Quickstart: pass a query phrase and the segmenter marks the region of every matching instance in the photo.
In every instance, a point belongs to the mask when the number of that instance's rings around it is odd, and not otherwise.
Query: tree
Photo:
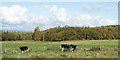
[[[40,42],[41,38],[41,33],[39,27],[36,27],[32,36],[33,40],[37,41],[38,39]]]

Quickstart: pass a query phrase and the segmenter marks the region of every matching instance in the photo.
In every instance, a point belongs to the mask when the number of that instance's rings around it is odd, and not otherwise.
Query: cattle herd
[[[70,44],[72,45],[65,44],[61,44],[61,51],[65,51],[69,49],[70,49],[72,53],[76,48],[79,48],[77,47],[79,46],[75,45]],[[21,46],[23,47],[19,47],[22,53],[27,52],[29,51],[29,47],[27,46]]]

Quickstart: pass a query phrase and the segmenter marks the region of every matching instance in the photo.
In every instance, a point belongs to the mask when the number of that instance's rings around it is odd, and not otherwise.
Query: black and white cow
[[[72,45],[65,44],[61,44],[62,51],[66,50],[64,49],[69,49],[73,52],[77,47],[77,45],[74,45],[70,44]]]
[[[69,49],[71,47],[67,44],[61,44],[62,51],[66,50],[64,49]]]
[[[71,43],[70,47],[72,52],[77,48],[79,47],[76,45],[72,45]]]
[[[26,46],[22,46],[24,47],[20,47],[20,49],[22,52],[23,53],[29,51],[29,48]]]

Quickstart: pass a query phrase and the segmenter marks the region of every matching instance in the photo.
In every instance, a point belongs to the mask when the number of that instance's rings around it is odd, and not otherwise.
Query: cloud
[[[118,25],[118,20],[114,20],[106,19],[106,21],[105,19],[103,23],[105,23],[107,25]]]
[[[110,20],[104,19],[102,17],[98,16],[92,16],[88,14],[82,14],[70,15],[67,11],[67,9],[63,8],[59,8],[55,5],[51,6],[45,5],[45,8],[47,8],[50,15],[52,15],[53,19],[51,20],[54,20],[54,25],[56,23],[60,23],[55,25],[65,25],[80,26],[89,26],[93,27],[97,26],[106,25],[108,24],[109,26],[110,24],[113,25],[111,24],[115,25],[117,21],[118,20],[112,20],[108,19]],[[100,9],[101,6],[96,4],[95,6],[98,7],[98,5]],[[94,11],[92,9],[88,9],[90,11]],[[112,22],[113,21],[115,22]]]
[[[27,8],[23,7],[21,7],[18,5],[13,5],[13,6],[9,8],[10,7],[4,6],[0,7],[0,16],[1,16],[0,20],[4,20],[2,21],[5,22],[9,24],[19,24],[25,21],[26,21],[26,16]]]
[[[31,31],[31,30],[33,31],[35,27],[36,26],[40,26],[40,30],[44,30],[49,28],[58,26],[58,25],[62,26],[66,25],[73,26],[90,26],[92,27],[104,25],[113,25],[117,24],[117,20],[105,19],[104,19],[100,16],[92,16],[88,14],[73,14],[73,15],[68,13],[66,8],[60,8],[55,5],[51,6],[47,5],[44,6],[44,10],[45,8],[49,13],[48,12],[49,16],[47,15],[45,16],[41,14],[31,13],[33,14],[26,14],[28,13],[28,9],[26,7],[22,7],[18,5],[14,5],[10,7],[5,6],[1,6],[0,9],[0,23],[2,20],[2,23],[3,27],[2,25],[3,30],[22,30]]]
[[[48,17],[46,17],[40,14],[39,15],[35,14],[27,14],[28,10],[26,7],[22,7],[18,5],[14,5],[10,7],[4,6],[0,6],[0,27],[2,23],[3,27],[2,29],[19,29],[17,30],[21,29],[25,30],[25,29],[29,30],[31,26],[32,27],[38,25],[45,25],[45,24],[49,25],[49,21]]]
[[[77,16],[72,16],[73,19],[69,21],[69,25],[80,26],[87,26],[94,27],[99,26],[112,25],[117,25],[118,21],[117,23],[117,20],[103,19],[102,17],[98,16],[84,15],[75,15]]]
[[[70,16],[67,14],[69,13],[67,13],[65,8],[60,8],[56,7],[56,5],[51,6],[53,7],[46,5],[45,6],[45,7],[52,16],[53,18],[54,16],[54,20],[57,20],[61,22],[67,22],[68,21]]]
[[[49,24],[50,21],[49,21],[48,17],[46,17],[40,14],[41,15],[33,14],[29,14],[27,18],[28,18],[29,21],[27,22],[34,24]]]
[[[33,14],[27,14],[27,10],[28,11],[26,7],[22,7],[18,5],[14,5],[10,7],[4,6],[0,7],[0,17],[1,15],[0,19],[3,20],[4,23],[11,24],[16,24],[29,23],[33,23],[44,24],[47,23],[43,20],[47,20],[48,22],[48,18],[43,16],[44,15],[39,14],[41,15]]]

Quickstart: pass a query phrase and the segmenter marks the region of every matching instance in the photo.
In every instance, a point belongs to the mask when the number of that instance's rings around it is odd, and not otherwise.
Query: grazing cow
[[[61,47],[63,52],[65,49],[69,49],[70,47],[70,46],[66,44],[62,44]]]
[[[63,52],[65,49],[69,49],[73,52],[77,47],[77,45],[71,45],[73,44],[70,45],[66,44],[62,44],[61,47]]]
[[[25,50],[25,52],[29,51],[29,48],[26,46],[22,46],[24,47],[20,47],[20,49],[22,52],[23,54]]]
[[[72,45],[71,43],[70,47],[72,52],[77,48],[79,47],[76,45]]]

